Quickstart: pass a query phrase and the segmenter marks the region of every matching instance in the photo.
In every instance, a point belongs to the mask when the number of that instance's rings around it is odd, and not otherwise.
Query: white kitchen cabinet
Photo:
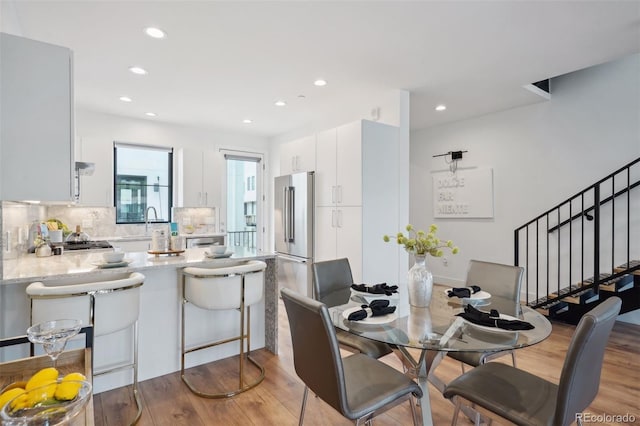
[[[73,200],[74,186],[73,62],[72,51],[66,48],[11,35],[0,32],[0,123],[0,200],[69,201]]]
[[[316,208],[315,227],[316,240],[315,251],[315,261],[323,261],[345,257],[349,259],[354,281],[358,283],[362,282],[362,207],[342,207],[338,208],[322,206]]]
[[[363,120],[317,134],[317,143],[315,239],[315,262],[345,257],[349,259],[355,283],[397,282],[397,245],[383,242],[383,235],[396,233],[399,229],[399,203],[398,128],[378,123]]]
[[[280,158],[280,175],[285,175],[299,172],[315,170],[315,166],[316,160],[315,156],[316,148],[316,137],[313,135],[285,143],[281,145]]]
[[[358,121],[319,133],[317,138],[316,151],[316,199],[317,205],[324,206],[336,205],[357,206],[362,204],[362,133],[363,121]]]
[[[134,252],[144,252],[150,250],[151,246],[151,238],[145,239],[140,239],[123,239],[109,240],[111,245],[118,248],[127,253]]]
[[[222,202],[222,195],[223,175],[225,170],[224,159],[221,154],[213,150],[201,150],[181,149],[180,169],[182,170],[181,188],[180,189],[182,197],[178,196],[178,207],[220,207]]]

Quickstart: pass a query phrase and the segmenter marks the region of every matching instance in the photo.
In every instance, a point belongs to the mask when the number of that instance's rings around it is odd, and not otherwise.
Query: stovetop
[[[99,240],[97,241],[82,241],[78,242],[70,241],[64,242],[63,246],[65,250],[81,250],[102,249],[106,249],[114,247],[107,241],[105,240]]]

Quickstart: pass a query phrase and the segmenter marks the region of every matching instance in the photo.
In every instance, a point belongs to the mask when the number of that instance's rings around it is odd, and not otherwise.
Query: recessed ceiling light
[[[121,96],[119,99],[124,102],[132,102],[132,99],[129,97],[125,96]]]
[[[441,105],[436,106],[435,109],[437,111],[443,111],[447,109],[446,105],[441,104]]]
[[[296,98],[300,99],[304,99],[307,97],[303,94],[300,94],[296,96],[298,97]]]
[[[147,112],[144,114],[151,117],[154,117],[158,114],[151,112]]]
[[[274,103],[275,106],[283,107],[281,106],[286,106],[286,102],[282,100],[279,100]]]
[[[250,119],[243,119],[242,123],[243,122],[245,124],[251,124],[252,122],[252,120]]]
[[[317,86],[321,87],[326,85],[327,83],[327,81],[322,79],[318,79],[314,81],[314,85]]]
[[[145,75],[149,73],[144,69],[140,67],[136,66],[131,66],[133,67],[129,67],[129,69],[132,73],[140,75]]]
[[[153,38],[160,39],[162,39],[166,37],[166,33],[162,30],[158,28],[153,27],[149,27],[145,29],[145,33],[149,36]]]

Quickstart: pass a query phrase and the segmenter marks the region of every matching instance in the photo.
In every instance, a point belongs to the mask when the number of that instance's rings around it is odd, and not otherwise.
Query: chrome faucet
[[[148,233],[149,215],[149,211],[152,210],[153,210],[154,214],[154,217],[156,221],[158,220],[156,208],[152,206],[150,206],[146,208],[144,217],[145,221],[145,233]]]

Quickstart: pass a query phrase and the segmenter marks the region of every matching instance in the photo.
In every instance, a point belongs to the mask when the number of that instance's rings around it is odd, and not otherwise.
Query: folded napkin
[[[372,286],[368,286],[365,284],[352,284],[351,288],[357,291],[369,293],[374,294],[383,294],[390,297],[393,293],[397,293],[398,286],[394,285],[395,286],[389,286],[385,283],[379,283],[381,284],[376,284]]]
[[[447,291],[448,297],[469,298],[471,295],[481,291],[481,287],[473,285],[468,287],[454,288]]]
[[[493,327],[509,330],[529,330],[534,328],[533,325],[525,321],[500,319],[500,315],[497,310],[493,309],[488,313],[479,310],[470,305],[466,305],[463,313],[456,314],[459,316],[475,324],[484,326]]]
[[[380,316],[389,314],[395,312],[396,308],[395,306],[389,306],[389,300],[374,300],[368,305],[365,304],[361,305],[362,309],[355,311],[349,314],[348,319],[350,321],[358,321],[368,318],[366,317]]]

